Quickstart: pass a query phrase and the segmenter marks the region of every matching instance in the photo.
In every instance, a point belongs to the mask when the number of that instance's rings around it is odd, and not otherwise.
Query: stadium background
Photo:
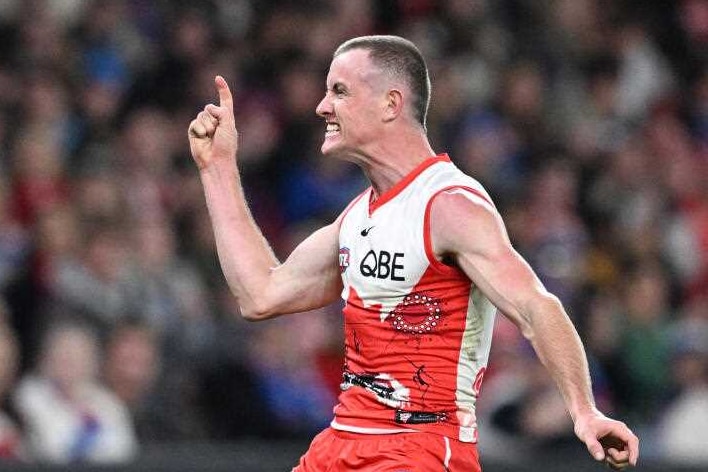
[[[420,46],[431,70],[434,88],[428,127],[433,146],[486,185],[497,202],[516,247],[530,261],[549,288],[564,301],[587,346],[598,403],[603,410],[628,422],[642,438],[642,471],[708,465],[708,113],[708,2],[697,0],[403,0],[291,1],[3,0],[0,5],[0,319],[1,470],[34,470],[96,462],[87,450],[49,451],[40,433],[58,424],[52,413],[38,414],[27,397],[33,379],[86,383],[115,396],[137,438],[138,447],[105,452],[113,464],[132,470],[286,470],[329,418],[336,397],[342,356],[339,306],[256,325],[242,321],[220,273],[199,179],[189,156],[185,129],[198,110],[214,99],[213,76],[224,74],[234,91],[243,180],[254,214],[281,257],[314,228],[330,221],[366,184],[358,169],[318,156],[325,126],[314,114],[333,49],[345,38],[372,33],[402,34]],[[568,470],[599,470],[575,438],[559,397],[525,341],[501,318],[479,409],[484,470]],[[83,425],[112,425],[84,414]]]

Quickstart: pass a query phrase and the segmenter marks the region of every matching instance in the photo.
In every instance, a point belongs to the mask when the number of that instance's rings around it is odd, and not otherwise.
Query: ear
[[[383,120],[385,122],[389,122],[394,120],[402,114],[404,105],[404,99],[403,95],[400,90],[394,89],[390,89],[387,94],[385,106]]]

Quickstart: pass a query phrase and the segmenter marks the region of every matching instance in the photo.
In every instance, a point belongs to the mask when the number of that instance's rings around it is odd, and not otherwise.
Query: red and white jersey
[[[345,342],[345,361],[342,388],[332,425],[335,429],[372,434],[382,434],[416,430],[433,432],[466,442],[477,442],[475,404],[488,359],[496,309],[460,269],[437,260],[432,249],[429,217],[431,202],[440,192],[459,192],[493,209],[490,197],[478,182],[462,172],[443,154],[426,160],[394,187],[372,202],[372,189],[367,190],[353,201],[342,216],[339,238],[339,261],[343,283]]]

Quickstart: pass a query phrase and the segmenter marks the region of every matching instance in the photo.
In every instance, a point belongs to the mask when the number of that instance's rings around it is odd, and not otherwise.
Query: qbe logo
[[[344,273],[349,266],[350,262],[350,251],[348,247],[343,247],[339,249],[339,261],[340,273]]]

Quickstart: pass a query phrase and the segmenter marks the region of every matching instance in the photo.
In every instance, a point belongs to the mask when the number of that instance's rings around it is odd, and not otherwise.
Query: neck
[[[435,151],[432,148],[426,136],[422,130],[411,130],[410,132],[397,134],[394,139],[383,140],[380,144],[375,146],[360,159],[356,161],[371,183],[376,195],[383,194],[412,171],[425,160],[435,155]]]

